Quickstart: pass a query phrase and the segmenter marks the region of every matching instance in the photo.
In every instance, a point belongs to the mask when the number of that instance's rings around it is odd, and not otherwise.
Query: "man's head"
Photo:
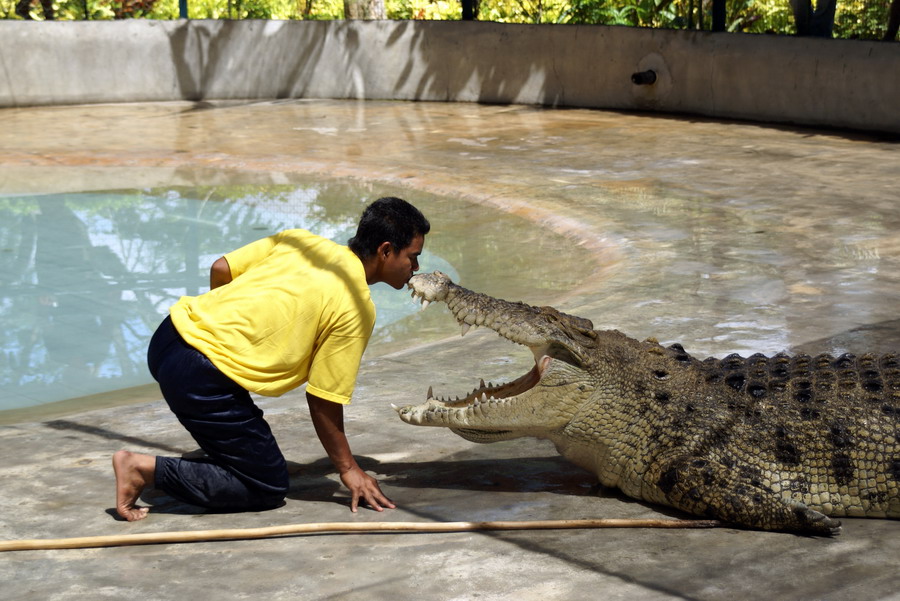
[[[430,224],[421,212],[408,202],[394,197],[385,197],[377,200],[366,207],[360,220],[356,235],[348,241],[349,248],[367,265],[367,275],[370,282],[383,281],[398,289],[402,288],[411,276],[418,268],[418,257],[422,250],[425,235],[430,231]]]
[[[430,223],[419,210],[409,203],[397,197],[384,197],[373,202],[363,211],[356,234],[348,243],[352,251],[363,260],[375,255],[383,242],[390,242],[393,251],[397,252],[409,246],[416,235],[426,235],[430,230]]]

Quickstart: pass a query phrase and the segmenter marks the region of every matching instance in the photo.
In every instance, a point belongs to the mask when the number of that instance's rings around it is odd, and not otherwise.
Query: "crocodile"
[[[900,518],[900,357],[896,354],[791,355],[787,353],[696,359],[679,344],[664,346],[654,339],[638,341],[616,330],[595,330],[590,320],[543,307],[503,300],[462,288],[441,272],[415,275],[409,282],[413,297],[424,303],[443,301],[462,327],[463,336],[471,327],[484,326],[533,351],[536,366],[509,384],[481,384],[460,400],[436,399],[430,387],[424,404],[395,407],[404,423],[445,427],[471,442],[486,443],[522,437],[549,439],[566,459],[595,474],[602,486],[618,489],[633,498],[743,528],[786,531],[828,536],[840,533],[840,517]]]

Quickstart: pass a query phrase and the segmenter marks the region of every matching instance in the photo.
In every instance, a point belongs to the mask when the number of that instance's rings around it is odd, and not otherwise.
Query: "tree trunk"
[[[462,20],[475,20],[478,18],[479,0],[461,0],[462,8]]]
[[[890,12],[889,21],[884,39],[884,40],[891,41],[895,39],[900,28],[900,0],[893,0],[890,7]]]
[[[817,0],[815,11],[812,7],[812,0],[790,0],[796,23],[798,36],[832,37],[836,7],[836,0]]]
[[[345,19],[373,20],[378,19],[386,19],[386,14],[384,0],[344,0],[344,11]]]
[[[17,15],[26,20],[32,20],[30,9],[32,2],[31,0],[19,0],[16,4],[15,11]],[[52,0],[41,0],[41,5],[45,20],[55,20],[55,15]]]

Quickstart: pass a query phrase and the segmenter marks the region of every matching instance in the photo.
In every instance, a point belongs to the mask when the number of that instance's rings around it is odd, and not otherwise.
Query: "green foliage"
[[[512,23],[550,23],[597,24],[680,29],[711,29],[712,0],[479,0],[479,20]],[[336,20],[344,17],[343,0],[188,0],[188,17],[194,19],[225,19]],[[51,0],[56,19],[67,20],[141,18],[168,20],[179,17],[178,0]],[[794,34],[796,30],[789,0],[727,0],[726,28],[730,32]],[[845,38],[880,39],[884,35],[891,0],[838,0],[834,37]],[[461,18],[460,0],[384,0],[388,19],[405,20],[457,20]],[[0,18],[16,19],[16,0],[0,0]],[[31,0],[30,14],[33,19],[44,19],[40,0]]]
[[[444,0],[385,0],[386,11],[389,19],[400,20],[460,20],[462,13],[462,7],[460,1]]]
[[[519,23],[558,23],[566,7],[566,2],[558,0],[494,0],[486,1],[482,0],[480,8],[479,18],[483,20],[500,22]]]
[[[712,0],[607,0],[599,2],[595,0],[570,0],[560,22],[575,23],[600,23],[604,24],[677,29],[711,29]],[[726,30],[732,32],[763,33],[794,33],[793,17],[788,0],[729,0],[726,9]]]
[[[836,13],[834,35],[840,38],[881,39],[885,32],[889,16],[890,0],[839,0]]]

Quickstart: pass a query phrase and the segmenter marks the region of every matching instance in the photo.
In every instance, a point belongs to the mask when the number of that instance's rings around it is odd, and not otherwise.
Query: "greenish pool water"
[[[366,203],[381,196],[400,195],[420,207],[432,223],[421,268],[447,270],[463,286],[509,300],[548,305],[592,320],[595,327],[682,345],[694,356],[788,352],[894,352],[900,332],[895,306],[900,284],[900,221],[896,207],[896,177],[900,164],[896,143],[834,133],[604,112],[442,103],[359,102],[302,100],[265,103],[159,103],[6,109],[0,134],[0,406],[0,424],[126,402],[160,398],[143,362],[147,339],[174,299],[206,290],[209,262],[233,248],[286,227],[303,227],[344,242]],[[405,293],[386,288],[373,290],[380,320],[364,361],[428,351],[427,344],[458,332],[444,308],[419,313]],[[511,344],[490,353],[499,377],[511,376],[505,362],[530,357]]]
[[[232,249],[287,228],[304,228],[344,244],[353,235],[359,215],[367,203],[390,192],[361,187],[312,183],[308,185],[237,186],[132,190],[0,197],[0,412],[83,398],[86,409],[91,405],[90,397],[153,383],[144,361],[149,338],[171,305],[181,297],[208,291],[208,269],[214,260]],[[438,228],[445,221],[467,226],[468,237],[450,236],[434,249],[428,242],[420,264],[423,271],[440,270],[458,278],[457,264],[479,264],[489,255],[495,267],[486,272],[511,271],[488,247],[504,233],[519,232],[514,242],[503,243],[517,262],[555,242],[523,220],[481,207],[475,223],[466,204],[456,200],[424,197],[410,199],[422,208]],[[372,350],[402,344],[418,334],[399,322],[419,309],[407,294],[378,283],[371,290],[378,312]],[[551,274],[545,285],[552,288],[558,276]]]

